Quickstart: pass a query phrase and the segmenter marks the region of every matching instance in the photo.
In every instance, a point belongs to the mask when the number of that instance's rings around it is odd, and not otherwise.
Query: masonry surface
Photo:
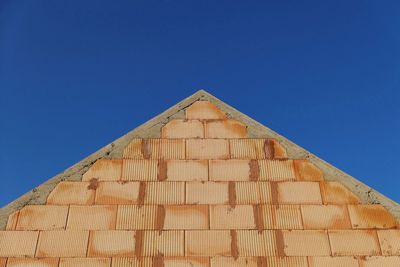
[[[56,182],[42,203],[26,204],[9,214],[5,230],[0,232],[0,267],[19,266],[244,266],[368,266],[400,266],[400,228],[395,216],[384,205],[369,202],[338,180],[328,179],[325,170],[308,158],[294,156],[285,142],[273,137],[255,137],[250,126],[231,116],[209,101],[200,98],[181,109],[182,116],[171,117],[157,129],[157,134],[132,138],[124,144],[119,155],[114,152],[105,157],[93,160],[76,179]]]

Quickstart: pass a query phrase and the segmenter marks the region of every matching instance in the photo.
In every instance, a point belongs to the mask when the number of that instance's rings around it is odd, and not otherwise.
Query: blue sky
[[[201,88],[205,89],[219,98],[400,203],[399,137],[400,133],[400,1],[150,1],[72,1],[14,1],[2,0],[0,4],[0,152],[0,207],[6,204],[100,148]]]

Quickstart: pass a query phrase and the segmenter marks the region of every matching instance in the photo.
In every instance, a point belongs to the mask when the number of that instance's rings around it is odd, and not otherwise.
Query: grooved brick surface
[[[167,178],[166,176],[167,181],[208,181],[208,160],[169,160],[167,163]]]
[[[59,267],[88,267],[86,266],[95,267],[109,267],[111,263],[111,259],[109,258],[61,258]]]
[[[176,119],[169,122],[162,128],[161,133],[161,137],[164,138],[203,138],[204,136],[204,126],[202,122],[198,120],[180,120]]]
[[[82,177],[82,181],[89,181],[93,179],[96,179],[104,181],[115,181],[119,180],[121,176],[122,160],[99,159],[94,163]]]
[[[95,188],[93,188],[93,183],[87,182],[68,182],[64,181],[59,183],[56,187],[49,195],[47,200],[47,204],[62,205],[76,204],[81,205],[90,205],[94,203],[95,193]]]
[[[7,267],[58,267],[59,259],[57,258],[43,258],[39,259],[31,258],[9,258],[8,260]]]
[[[80,230],[102,230],[115,229],[117,209],[117,206],[113,205],[105,206],[100,205],[96,206],[71,206],[70,208],[67,225],[67,229]]]
[[[394,255],[399,255],[400,257],[400,230],[396,229],[397,230],[392,229],[394,230],[378,230],[377,232],[382,252],[383,255],[387,256]]]
[[[95,203],[98,204],[136,204],[138,200],[140,183],[138,182],[100,182],[97,187],[96,194]]]
[[[246,126],[239,122],[234,120],[229,119],[227,120],[221,120],[206,122],[205,125],[205,137],[208,138],[245,138],[247,135],[247,130]]]
[[[20,210],[16,227],[16,230],[57,230],[65,228],[66,221],[68,213],[68,206],[37,205],[31,206],[26,206]]]
[[[186,159],[230,159],[229,144],[228,140],[222,139],[188,139],[186,142]]]
[[[220,230],[202,231],[198,231],[194,230],[192,231],[186,231],[185,240],[185,249],[186,255],[191,256],[210,256],[217,255],[226,256],[231,255],[231,236],[229,230]]]
[[[58,231],[44,231],[40,232],[36,253],[36,257],[84,257],[86,256],[89,233],[89,231],[75,230],[62,230]]]
[[[38,231],[0,231],[0,257],[34,257],[35,251],[38,235]]]
[[[224,119],[225,119],[226,115],[213,104],[211,102],[207,101],[196,101],[186,109],[185,113],[187,119],[213,120]]]
[[[88,257],[97,257],[130,256],[134,256],[135,250],[135,231],[97,231],[91,232],[89,243],[88,252]]]
[[[370,230],[329,230],[329,237],[333,256],[342,256],[361,255],[359,256],[368,255],[378,255],[381,253],[376,231]]]
[[[323,198],[324,204],[357,204],[361,202],[359,198],[353,193],[350,191],[343,185],[337,182],[331,182],[325,181],[320,183],[322,196]]]
[[[302,216],[303,220],[305,229],[351,229],[351,226],[346,206],[336,205],[301,205]]]
[[[329,242],[328,235],[326,231],[318,230],[296,230],[290,231],[284,230],[283,234],[284,252],[286,256],[329,256],[331,253]]]
[[[397,223],[393,216],[389,213],[386,209],[379,205],[349,205],[348,207],[353,228],[357,229],[370,228],[392,228],[396,227]]]
[[[309,257],[309,267],[321,267],[319,266],[328,267],[337,267],[341,266],[346,267],[359,267],[357,259],[352,257]]]
[[[319,184],[315,182],[281,182],[277,184],[278,203],[289,204],[322,204],[322,202]]]
[[[106,156],[83,166],[82,180],[64,175],[62,179],[75,179],[56,183],[45,204],[35,206],[25,205],[9,214],[6,231],[0,231],[0,267],[18,266],[49,267],[89,266],[100,267],[246,267],[314,267],[349,267],[400,266],[400,233],[398,221],[381,205],[364,203],[344,185],[353,181],[338,183],[335,174],[325,172],[325,168],[309,154],[301,154],[301,158],[292,158],[299,154],[287,140],[271,138],[274,134],[256,138],[258,130],[251,125],[243,125],[241,118],[225,112],[209,101],[196,101],[189,105],[182,105],[176,113],[153,125],[147,138],[146,131],[138,130],[136,138],[125,136],[125,147],[113,147]]]
[[[211,181],[246,181],[250,179],[250,161],[244,160],[210,160],[210,168],[209,172]]]

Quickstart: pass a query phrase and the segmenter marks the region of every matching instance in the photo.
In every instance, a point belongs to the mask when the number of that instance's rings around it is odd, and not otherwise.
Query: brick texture
[[[173,120],[169,122],[162,128],[161,135],[162,138],[203,138],[204,136],[204,126],[202,122],[198,120]]]
[[[61,206],[39,205],[35,205],[33,206],[26,206],[20,210],[20,213],[18,217],[18,221],[16,226],[16,230],[54,230],[65,229],[66,221],[68,213],[68,206]]]
[[[205,137],[208,138],[245,138],[247,135],[247,127],[241,123],[237,121],[229,119],[228,120],[214,121],[206,122],[205,125]]]
[[[62,258],[61,260],[60,258],[60,263],[59,267],[88,267],[86,266],[95,267],[110,267],[111,263],[111,259],[107,258]]]
[[[35,253],[35,250],[38,237],[38,232],[34,231],[0,231],[0,257],[33,257]]]
[[[89,244],[88,253],[88,257],[95,257],[134,256],[135,250],[135,231],[95,231],[91,233]]]
[[[40,259],[30,258],[9,258],[7,265],[7,267],[58,267],[59,259],[57,258],[44,258]]]
[[[186,142],[186,158],[189,159],[226,159],[230,158],[229,145],[228,140],[222,139],[188,139]]]
[[[368,255],[378,255],[381,253],[377,235],[375,231],[367,230],[329,230],[329,237],[333,256],[344,256],[361,255],[359,256]]]
[[[328,235],[325,231],[303,230],[298,230],[288,231],[284,230],[283,233],[284,253],[288,256],[329,256],[331,252],[329,242]]]
[[[117,209],[117,206],[113,205],[107,206],[71,206],[70,209],[68,218],[67,229],[82,230],[104,230],[115,229]]]
[[[322,196],[323,198],[324,204],[356,204],[361,202],[359,198],[353,193],[346,188],[346,187],[341,184],[337,182],[322,182],[320,183]]]
[[[278,203],[289,204],[322,204],[321,194],[320,191],[319,184],[315,182],[281,182],[277,184]]]
[[[36,253],[36,257],[85,257],[86,255],[88,239],[89,235],[89,231],[73,230],[69,230],[67,231],[44,231],[40,233]]]
[[[47,200],[47,204],[64,205],[72,204],[85,205],[90,205],[94,203],[95,191],[96,187],[92,186],[95,184],[88,182],[60,182],[55,188],[49,195]]]
[[[122,160],[118,160],[100,159],[95,162],[83,176],[81,181],[89,181],[93,179],[96,179],[104,181],[116,181],[120,179],[121,175]]]
[[[397,230],[378,230],[377,232],[382,252],[383,255],[387,256],[394,255],[399,255],[400,257],[400,230],[395,229]]]
[[[98,204],[136,204],[138,200],[139,194],[139,190],[140,182],[100,182],[97,187],[96,194],[95,203]]]
[[[359,229],[366,228],[392,228],[396,227],[397,223],[393,216],[383,207],[380,205],[349,205],[348,207],[353,228]]]
[[[210,120],[225,119],[226,115],[213,104],[211,102],[207,101],[196,101],[186,109],[185,113],[187,119],[191,119]]]

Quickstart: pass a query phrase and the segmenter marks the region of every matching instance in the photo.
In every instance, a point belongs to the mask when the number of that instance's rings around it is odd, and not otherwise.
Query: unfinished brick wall
[[[135,139],[125,149],[122,160],[98,160],[83,176],[81,182],[60,182],[48,197],[46,205],[27,206],[10,215],[6,231],[0,231],[0,267],[21,266],[112,266],[116,267],[135,266],[197,266],[201,267],[248,266],[286,266],[290,267],[339,266],[400,266],[400,232],[398,223],[381,205],[363,205],[355,195],[338,182],[326,182],[322,172],[307,160],[289,159],[284,147],[274,139],[247,139],[247,127],[239,122],[228,118],[210,102],[199,101],[186,108],[186,120],[172,120],[162,128],[160,139]]]

